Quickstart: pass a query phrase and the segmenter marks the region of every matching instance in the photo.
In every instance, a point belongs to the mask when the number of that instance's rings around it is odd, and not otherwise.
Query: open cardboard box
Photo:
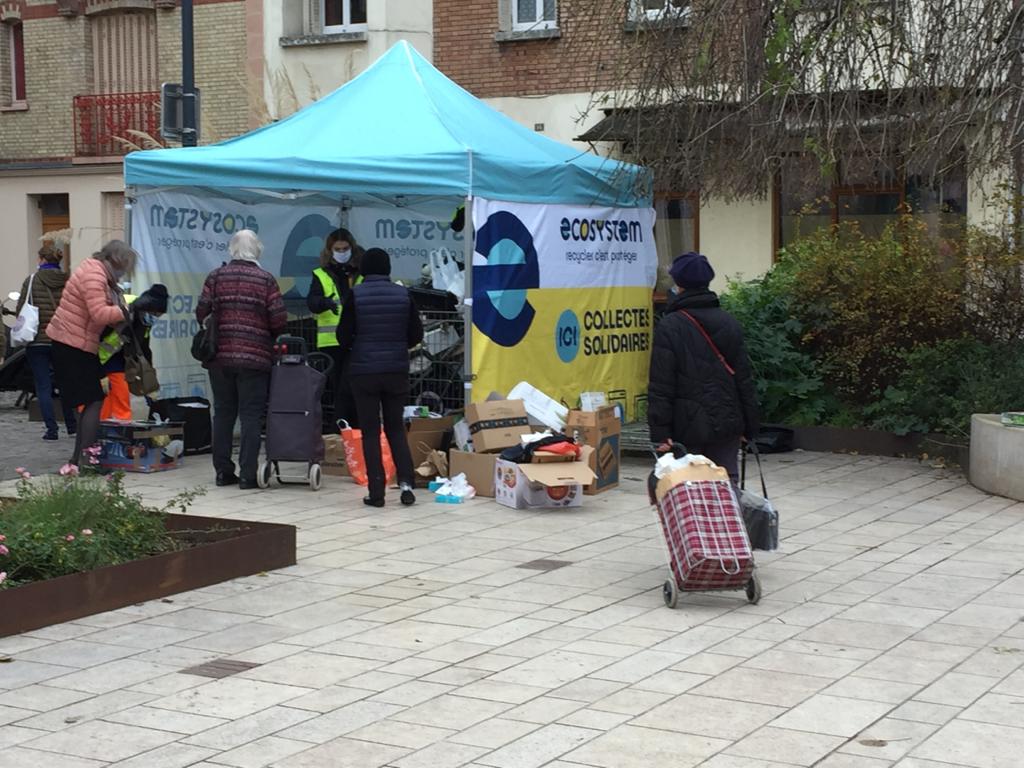
[[[519,445],[522,435],[532,433],[524,403],[520,400],[495,400],[470,404],[466,410],[466,420],[469,425],[475,453],[499,452],[506,448]]]
[[[594,411],[572,410],[568,416],[566,434],[575,439],[578,443],[592,447],[594,451],[591,456],[590,465],[596,476],[596,481],[586,487],[584,492],[588,495],[595,495],[614,488],[619,485],[620,465],[621,423],[615,406],[603,406]]]
[[[730,480],[727,470],[721,467],[711,466],[704,464],[692,464],[671,472],[657,481],[655,489],[655,498],[660,500],[674,487],[684,482],[711,481],[722,481],[729,482]]]
[[[454,426],[454,417],[446,416],[438,418],[414,418],[409,421],[407,427],[407,439],[413,461],[413,468],[418,467],[425,461],[431,450],[437,450],[442,449],[444,434]]]
[[[518,464],[499,459],[495,463],[494,481],[496,502],[515,509],[576,507],[582,504],[583,486],[592,483],[596,477],[589,465],[591,448],[585,446],[580,460],[572,462]]]
[[[474,453],[452,449],[449,454],[449,474],[451,478],[461,474],[465,474],[468,482],[476,491],[478,497],[495,498],[495,465],[498,458],[497,454]]]

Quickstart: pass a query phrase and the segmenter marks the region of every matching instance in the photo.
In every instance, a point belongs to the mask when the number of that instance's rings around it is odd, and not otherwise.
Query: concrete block
[[[1024,428],[1003,426],[998,414],[974,414],[971,420],[971,441],[969,479],[972,484],[984,491],[1016,500],[1024,500]]]

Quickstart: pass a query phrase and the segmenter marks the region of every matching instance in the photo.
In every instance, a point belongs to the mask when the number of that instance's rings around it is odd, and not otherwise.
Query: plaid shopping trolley
[[[674,471],[659,480],[652,478],[651,488],[667,547],[672,578],[664,581],[663,594],[666,605],[675,608],[681,591],[745,590],[748,600],[755,605],[761,598],[761,587],[740,507],[727,474],[722,468],[706,465],[691,465]]]

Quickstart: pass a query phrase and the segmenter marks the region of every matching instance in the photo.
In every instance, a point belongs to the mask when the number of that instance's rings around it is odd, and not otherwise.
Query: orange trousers
[[[132,417],[130,394],[124,372],[112,372],[107,375],[109,386],[107,395],[103,402],[101,413],[101,420],[115,420],[130,421]]]

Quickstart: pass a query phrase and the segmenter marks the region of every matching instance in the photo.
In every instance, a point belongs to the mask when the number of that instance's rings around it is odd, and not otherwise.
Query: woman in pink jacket
[[[98,355],[98,346],[104,328],[117,326],[127,321],[127,311],[121,290],[118,285],[119,280],[134,270],[137,254],[124,242],[114,239],[76,269],[66,284],[58,307],[47,329],[47,334],[53,343],[52,350],[53,363],[62,403],[74,407],[82,407],[74,451],[69,463],[77,467],[80,462],[82,450],[96,444],[104,393],[100,382],[104,376]]]

